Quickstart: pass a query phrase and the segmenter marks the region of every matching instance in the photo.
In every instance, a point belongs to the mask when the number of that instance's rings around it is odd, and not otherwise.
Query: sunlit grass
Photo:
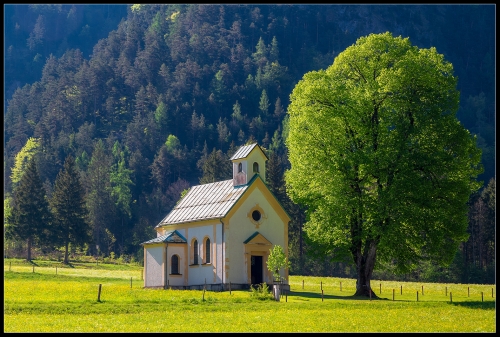
[[[213,292],[198,290],[162,290],[144,289],[140,267],[120,267],[113,269],[109,266],[58,268],[56,276],[55,267],[35,267],[35,273],[30,265],[19,264],[14,265],[4,264],[4,332],[496,332],[496,294],[492,297],[493,285],[440,284],[385,281],[372,281],[372,288],[378,299],[354,298],[355,280],[337,278],[290,276],[291,293],[282,295],[281,301],[254,299],[248,290]],[[97,301],[99,284],[101,284],[100,302]],[[415,296],[419,290],[419,302]],[[396,296],[393,301],[393,288]],[[403,286],[403,295],[399,294]],[[453,297],[450,302],[450,291]]]
[[[492,285],[468,284],[423,283],[409,282],[389,281],[371,280],[371,286],[375,296],[381,299],[393,300],[393,295],[395,300],[417,301],[417,291],[418,293],[418,301],[450,301],[450,292],[451,294],[451,302],[458,301],[470,301],[472,302],[493,300],[495,296],[496,286]],[[351,296],[355,293],[356,285],[356,280],[352,279],[335,278],[327,277],[314,277],[290,276],[291,291],[304,292],[317,292],[320,297],[322,288],[325,296]]]

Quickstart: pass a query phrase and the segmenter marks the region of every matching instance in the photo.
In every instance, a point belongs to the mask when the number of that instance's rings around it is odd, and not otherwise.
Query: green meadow
[[[4,332],[496,332],[496,285],[422,283],[372,280],[372,288],[377,298],[368,299],[354,297],[355,280],[330,277],[312,277],[290,276],[290,292],[282,295],[279,302],[264,292],[245,290],[217,292],[198,290],[155,290],[143,288],[141,266],[86,263],[74,263],[65,267],[61,263],[35,260],[33,265],[21,261],[6,259],[4,263]]]

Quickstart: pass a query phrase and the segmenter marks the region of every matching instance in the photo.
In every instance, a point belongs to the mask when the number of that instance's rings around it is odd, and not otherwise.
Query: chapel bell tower
[[[257,143],[240,147],[230,159],[233,165],[233,186],[247,185],[256,173],[263,179],[264,183],[266,178],[265,165],[268,157]]]

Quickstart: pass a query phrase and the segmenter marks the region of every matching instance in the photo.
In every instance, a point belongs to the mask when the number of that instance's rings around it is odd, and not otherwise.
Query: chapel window
[[[253,172],[255,173],[259,173],[259,164],[256,162],[254,162],[253,165]]]
[[[178,255],[173,255],[171,258],[171,274],[179,274],[179,259]]]
[[[210,240],[208,237],[205,242],[205,263],[207,263],[207,264],[211,262],[211,251]]]
[[[193,264],[197,265],[198,263],[198,241],[196,240],[194,240],[193,245]]]
[[[261,214],[258,210],[254,210],[252,213],[252,217],[254,221],[255,220],[257,223],[261,218]]]

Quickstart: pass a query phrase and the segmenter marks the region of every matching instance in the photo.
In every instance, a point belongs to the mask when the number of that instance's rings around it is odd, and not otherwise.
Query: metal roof
[[[253,179],[247,185],[233,186],[233,179],[228,180],[193,186],[188,192],[172,210],[156,227],[160,227],[166,225],[218,218],[223,218],[245,191],[251,183]]]
[[[267,159],[268,159],[267,156],[260,146],[256,143],[252,144],[240,147],[233,155],[230,159],[231,161],[234,160],[245,158],[246,158],[255,147],[258,147]]]
[[[159,243],[174,243],[172,242],[179,243],[187,243],[187,240],[176,230],[168,232],[166,234],[142,243],[142,245],[146,244]]]

